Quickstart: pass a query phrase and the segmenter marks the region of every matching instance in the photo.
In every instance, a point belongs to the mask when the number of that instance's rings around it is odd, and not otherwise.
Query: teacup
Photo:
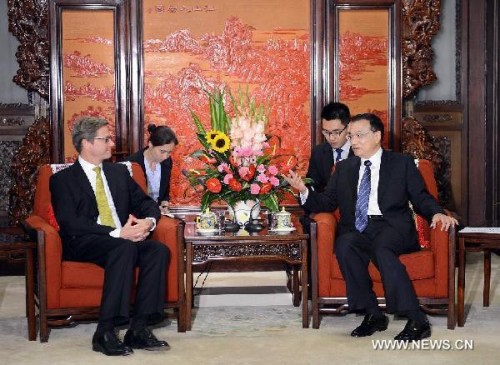
[[[218,223],[218,219],[217,215],[213,212],[212,212],[207,208],[205,212],[204,213],[200,213],[196,218],[196,228],[200,230],[212,230],[216,229]]]
[[[286,211],[284,207],[283,206],[281,211],[276,213],[272,213],[272,218],[271,229],[279,230],[286,229],[293,227],[291,220],[291,215],[290,213]]]

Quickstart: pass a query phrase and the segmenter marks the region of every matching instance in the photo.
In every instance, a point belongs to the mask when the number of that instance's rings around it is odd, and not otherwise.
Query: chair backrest
[[[55,173],[71,165],[72,164],[45,164],[40,167],[37,180],[34,203],[33,214],[37,215],[48,221],[52,218],[49,217],[51,210],[51,197],[49,185],[50,177]],[[143,190],[147,193],[147,183],[142,169],[139,164],[132,162],[122,162],[127,166],[130,173],[133,178]]]
[[[427,191],[438,201],[438,191],[433,169],[431,162],[429,160],[421,159],[416,159],[415,162],[424,181]],[[430,247],[431,243],[430,236],[430,228],[428,222],[422,217],[418,215],[415,215],[415,221],[418,241],[421,247],[425,248]]]
[[[421,174],[428,192],[437,200],[438,198],[438,193],[437,184],[435,179],[432,165],[430,161],[423,159],[416,159],[415,162]]]

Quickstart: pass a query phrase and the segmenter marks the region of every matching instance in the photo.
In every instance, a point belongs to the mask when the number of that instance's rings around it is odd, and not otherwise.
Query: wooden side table
[[[489,304],[491,266],[491,249],[500,249],[500,233],[468,232],[470,233],[458,232],[459,244],[459,261],[458,284],[457,323],[459,327],[463,327],[465,322],[464,307],[465,272],[465,259],[466,251],[483,251],[484,255],[484,273],[483,296],[483,306],[488,308]]]
[[[308,308],[307,265],[307,242],[309,235],[302,232],[302,227],[296,222],[297,231],[282,235],[271,233],[266,229],[258,233],[246,234],[223,232],[208,236],[203,236],[197,233],[194,222],[187,222],[185,226],[184,235],[186,246],[186,315],[187,330],[191,330],[191,318],[193,294],[193,267],[210,262],[238,262],[243,263],[247,262],[260,263],[274,261],[283,262],[295,266],[300,266],[301,270],[302,290],[302,326],[307,329],[309,322]],[[299,285],[297,275],[294,275],[294,287]]]
[[[5,233],[1,232],[0,235],[0,260],[13,261],[25,260],[26,299],[26,311],[28,323],[28,339],[31,341],[35,341],[37,336],[36,331],[35,304],[35,299],[34,295],[35,289],[35,282],[34,277],[35,273],[34,266],[34,257],[37,246],[36,242],[32,242],[26,239],[23,235]]]

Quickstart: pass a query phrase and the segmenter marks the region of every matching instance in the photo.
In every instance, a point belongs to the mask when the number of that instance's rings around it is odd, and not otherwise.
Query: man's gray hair
[[[83,117],[78,120],[74,126],[72,133],[72,141],[74,146],[78,153],[81,153],[82,145],[82,140],[85,139],[88,141],[92,141],[96,136],[98,130],[104,126],[109,124],[105,119],[96,117]]]

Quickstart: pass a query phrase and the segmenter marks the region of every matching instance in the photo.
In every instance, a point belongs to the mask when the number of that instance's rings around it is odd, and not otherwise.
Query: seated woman
[[[139,163],[145,172],[148,188],[148,194],[159,203],[162,213],[167,213],[169,204],[169,189],[172,166],[172,160],[170,156],[174,148],[178,143],[177,137],[171,128],[164,126],[157,126],[154,124],[149,124],[147,128],[150,136],[147,147],[129,156],[126,160]]]

